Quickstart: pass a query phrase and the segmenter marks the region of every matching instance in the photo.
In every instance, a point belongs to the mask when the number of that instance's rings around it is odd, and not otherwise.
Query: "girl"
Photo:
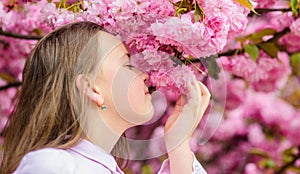
[[[78,22],[66,25],[46,35],[35,47],[25,65],[23,76],[22,88],[20,92],[16,107],[4,132],[4,138],[3,149],[4,153],[0,171],[1,174],[13,173],[18,174],[75,174],[123,173],[116,161],[111,154],[119,154],[126,150],[126,146],[120,137],[128,128],[145,123],[153,117],[153,107],[151,103],[151,97],[145,84],[148,78],[146,74],[139,72],[130,65],[129,54],[124,44],[114,36],[105,31],[101,26],[90,22]],[[164,163],[159,173],[186,173],[206,173],[191,151],[189,145],[190,139],[208,105],[210,94],[206,87],[201,83],[195,80],[188,83],[189,99],[184,96],[180,97],[173,112],[168,119],[165,128],[165,143],[169,158]],[[118,160],[118,164],[122,165],[124,161]]]

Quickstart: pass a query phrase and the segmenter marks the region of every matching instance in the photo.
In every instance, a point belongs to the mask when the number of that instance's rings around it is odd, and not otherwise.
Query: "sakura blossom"
[[[259,14],[257,15],[236,0],[120,0],[26,0],[2,0],[0,4],[0,132],[2,132],[9,119],[9,115],[14,107],[15,97],[22,81],[22,72],[25,62],[34,46],[42,36],[59,27],[68,23],[79,21],[91,21],[101,25],[124,42],[131,54],[131,63],[139,70],[149,75],[147,86],[156,88],[154,94],[160,93],[161,98],[156,98],[156,117],[149,123],[135,129],[131,129],[126,132],[128,138],[141,140],[160,137],[166,120],[174,108],[175,103],[179,96],[187,94],[187,83],[195,77],[207,85],[213,91],[210,108],[207,112],[196,131],[190,146],[209,174],[230,173],[243,173],[247,174],[258,173],[299,173],[300,117],[300,87],[299,55],[300,51],[299,6],[293,6],[292,0],[256,0],[250,1]],[[157,172],[165,156],[139,161],[129,161],[128,173],[138,173]],[[203,128],[215,114],[222,114],[224,119],[212,123],[218,124],[217,128],[205,143],[201,144],[203,136],[206,132]],[[158,143],[150,143],[145,154],[150,155],[157,152],[162,145]],[[221,83],[215,84],[210,81],[214,79],[223,78]],[[251,50],[246,49],[250,45]],[[0,136],[0,145],[2,140]]]

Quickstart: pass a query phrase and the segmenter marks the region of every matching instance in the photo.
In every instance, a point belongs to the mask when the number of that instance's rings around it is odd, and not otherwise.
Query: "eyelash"
[[[135,67],[131,65],[124,65],[130,69],[133,69]]]

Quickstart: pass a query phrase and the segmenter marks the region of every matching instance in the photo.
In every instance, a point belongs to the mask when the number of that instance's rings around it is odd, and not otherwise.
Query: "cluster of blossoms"
[[[186,94],[188,93],[187,88],[187,82],[191,82],[194,76],[194,72],[187,66],[183,65],[179,59],[176,63],[174,60],[178,59],[165,52],[160,52],[153,50],[145,50],[138,54],[131,56],[131,61],[133,65],[141,71],[150,74],[147,86],[154,86],[158,88],[164,87],[178,94],[182,93]]]
[[[170,1],[160,0],[141,0],[105,0],[101,1],[91,0],[87,0],[80,3],[75,1],[67,1],[65,5],[58,1],[51,2],[45,1],[38,1],[34,3],[22,3],[23,11],[9,10],[5,7],[5,3],[1,4],[2,11],[8,11],[0,18],[2,30],[25,34],[44,34],[58,27],[71,22],[89,20],[104,25],[107,30],[115,34],[122,40],[129,45],[129,49],[134,53],[156,50],[164,51],[170,54],[174,53],[174,49],[178,52],[182,53],[184,59],[189,56],[197,57],[206,57],[221,51],[227,42],[227,37],[233,37],[240,33],[246,26],[247,21],[245,9],[240,7],[237,3],[231,0],[223,1],[204,1],[198,2],[203,9],[205,16],[201,21],[194,21],[194,10],[175,18],[176,11],[173,5]],[[192,78],[186,78],[194,74],[190,68],[184,65],[180,66],[167,66],[161,65],[159,71],[149,71],[151,85],[158,87],[162,86],[169,87],[178,91],[186,93],[185,82]],[[160,57],[161,54],[157,54],[157,59],[162,61],[164,56]],[[171,76],[167,75],[172,71]],[[65,6],[67,8],[60,8]]]
[[[291,72],[288,55],[284,52],[278,53],[278,59],[273,59],[263,52],[261,52],[259,59],[255,62],[247,55],[240,55],[232,57],[221,57],[220,59],[221,63],[226,70],[239,77],[243,78],[257,91],[262,91],[267,92],[274,91],[280,89],[285,85],[289,75],[291,74]]]
[[[146,0],[43,0],[2,0],[0,5],[0,131],[2,130],[12,108],[13,98],[17,89],[8,85],[21,81],[21,72],[25,61],[36,42],[37,38],[67,23],[78,21],[91,21],[102,25],[109,31],[126,43],[132,55],[132,63],[140,70],[149,74],[148,85],[157,87],[166,97],[167,103],[159,97],[155,103],[156,111],[158,118],[147,125],[128,131],[128,136],[139,139],[154,138],[163,135],[163,126],[174,105],[179,93],[187,93],[186,84],[194,75],[199,79],[208,79],[205,83],[212,88],[219,89],[226,89],[227,95],[214,90],[212,104],[220,108],[225,105],[224,119],[220,124],[213,137],[204,145],[199,147],[199,137],[206,133],[200,128],[196,130],[192,143],[192,148],[198,158],[209,173],[274,173],[283,168],[290,174],[300,172],[300,156],[299,151],[300,105],[299,100],[300,94],[299,61],[300,19],[298,15],[291,10],[291,4],[289,0],[254,0],[256,4],[255,8],[265,8],[260,16],[248,15],[250,11],[233,0],[196,0],[192,1]],[[209,78],[204,78],[194,67],[201,69],[207,66],[209,75],[217,65],[222,68],[226,82],[212,87]],[[144,162],[136,161],[131,161],[129,167],[132,172],[142,173]],[[163,157],[146,160],[154,172],[158,170]],[[223,115],[222,109],[212,111],[208,108],[208,114],[203,118],[214,118],[213,115]],[[210,62],[210,55],[221,54],[215,65]],[[31,37],[25,39],[10,37],[8,33],[13,33]],[[227,104],[217,102],[225,95]],[[186,66],[187,60],[194,60],[192,65]],[[252,50],[247,50],[245,45],[252,45]],[[155,151],[149,147],[148,155]],[[277,11],[267,11],[268,8],[277,9]],[[155,143],[153,148],[163,146]],[[218,124],[211,119],[212,124]],[[189,3],[184,6],[179,4]]]

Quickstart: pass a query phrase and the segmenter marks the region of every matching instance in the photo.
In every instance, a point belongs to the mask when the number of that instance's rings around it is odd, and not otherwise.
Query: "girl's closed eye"
[[[131,70],[136,67],[132,66],[134,65],[128,64],[124,66],[128,67],[130,70]]]

